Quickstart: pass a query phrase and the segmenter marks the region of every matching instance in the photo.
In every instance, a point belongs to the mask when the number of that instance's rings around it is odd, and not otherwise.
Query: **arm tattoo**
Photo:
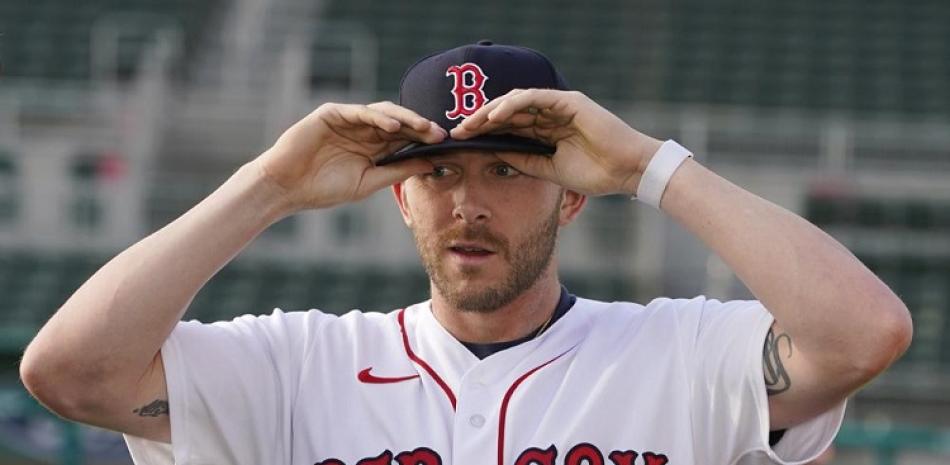
[[[791,381],[788,373],[785,369],[780,351],[781,343],[784,339],[787,352],[786,358],[791,358],[792,354],[792,343],[790,337],[786,332],[776,336],[773,329],[771,327],[766,336],[763,351],[763,363],[765,383],[767,395],[772,396],[783,392],[789,389],[791,385]]]
[[[167,400],[157,399],[148,404],[133,410],[134,413],[142,417],[157,417],[161,415],[169,415],[169,405]]]

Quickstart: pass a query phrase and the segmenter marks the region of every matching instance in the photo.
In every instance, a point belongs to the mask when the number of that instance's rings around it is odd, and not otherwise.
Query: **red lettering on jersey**
[[[387,449],[377,457],[361,459],[356,465],[390,465],[392,461],[393,457],[392,452]]]
[[[565,465],[581,465],[582,462],[586,462],[587,465],[604,465],[604,459],[602,453],[594,446],[588,443],[582,443],[576,445],[569,451],[565,457]]]
[[[454,83],[451,91],[454,97],[454,108],[444,113],[449,120],[455,120],[461,117],[466,118],[483,106],[489,100],[483,90],[485,82],[488,78],[477,64],[469,62],[461,65],[455,65],[448,68],[445,76],[453,77]]]
[[[615,465],[633,465],[639,454],[635,451],[628,450],[626,451],[612,451],[608,456],[611,461]]]
[[[443,465],[442,457],[434,450],[424,447],[420,447],[410,451],[404,451],[395,456],[395,464],[393,462],[394,456],[390,450],[386,450],[376,457],[370,457],[359,460],[356,465]],[[580,443],[571,448],[564,458],[563,465],[605,465],[603,454],[596,446],[588,443]],[[553,443],[548,449],[530,448],[520,453],[514,465],[557,465],[556,460],[559,452]],[[636,465],[639,454],[632,450],[614,450],[609,453],[608,457],[612,465]],[[643,465],[666,465],[670,462],[666,455],[652,452],[642,453]],[[313,463],[315,465],[347,465],[339,459],[330,458],[325,460]]]
[[[645,465],[666,465],[669,461],[666,455],[662,454],[657,454],[650,452],[643,452],[643,458],[645,462]]]
[[[531,448],[526,450],[521,453],[515,463],[515,465],[555,465],[555,460],[557,456],[557,448],[552,444],[548,449],[544,450],[537,448]]]
[[[441,457],[435,452],[428,448],[423,447],[415,449],[411,452],[403,452],[397,455],[395,458],[399,465],[442,465]]]

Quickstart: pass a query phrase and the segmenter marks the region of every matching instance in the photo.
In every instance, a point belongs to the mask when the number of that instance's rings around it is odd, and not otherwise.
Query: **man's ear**
[[[405,224],[410,227],[412,223],[411,216],[408,207],[408,201],[406,197],[405,181],[392,184],[392,190],[397,204],[399,208]]]
[[[565,190],[562,196],[560,205],[559,222],[559,226],[565,226],[573,222],[583,209],[587,202],[587,196],[572,190]]]

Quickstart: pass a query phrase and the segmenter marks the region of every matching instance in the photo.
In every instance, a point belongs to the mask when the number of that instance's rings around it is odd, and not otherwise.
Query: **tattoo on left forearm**
[[[157,417],[161,415],[169,415],[169,405],[167,400],[157,399],[148,404],[133,410],[134,413],[142,417]]]
[[[763,351],[763,363],[765,383],[767,395],[771,396],[787,391],[791,386],[791,381],[789,375],[784,366],[780,349],[781,343],[784,339],[787,352],[786,358],[792,358],[792,344],[790,336],[786,333],[775,335],[774,331],[771,327],[766,336]]]

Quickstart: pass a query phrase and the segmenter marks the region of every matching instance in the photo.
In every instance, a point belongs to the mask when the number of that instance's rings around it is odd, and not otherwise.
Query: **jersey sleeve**
[[[844,415],[845,402],[808,421],[790,428],[773,448],[769,444],[769,411],[762,360],[765,337],[773,321],[772,317],[758,301],[738,301],[722,302],[700,298],[688,302],[699,312],[695,335],[692,396],[694,419],[693,432],[695,440],[711,455],[703,463],[743,464],[755,463],[803,464],[814,458],[827,448],[837,433]]]
[[[168,391],[172,446],[126,435],[126,441],[136,465],[184,465],[290,463],[290,417],[297,393],[298,377],[314,332],[328,316],[316,311],[287,313],[278,310],[267,316],[242,316],[231,321],[208,324],[192,321],[179,323],[161,348]]]

